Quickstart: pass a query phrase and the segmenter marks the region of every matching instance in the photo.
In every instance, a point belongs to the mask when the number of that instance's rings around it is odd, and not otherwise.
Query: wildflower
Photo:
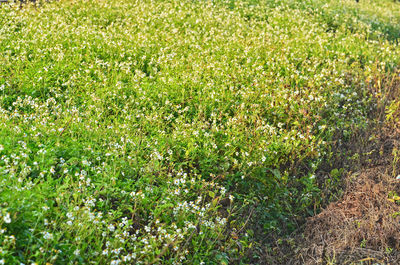
[[[114,225],[110,224],[108,227],[109,231],[113,232],[114,230],[115,232],[115,228]]]
[[[52,234],[47,232],[43,232],[43,238],[47,240],[52,240],[53,239],[53,235]]]
[[[11,218],[9,213],[5,213],[7,214],[3,217],[4,222],[7,223],[11,223]]]

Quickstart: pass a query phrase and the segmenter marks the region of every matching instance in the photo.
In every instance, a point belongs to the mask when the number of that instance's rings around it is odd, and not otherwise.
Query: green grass
[[[2,4],[0,8],[0,214],[0,260],[8,264],[109,264],[155,263],[170,264],[224,264],[236,262],[248,263],[257,238],[268,238],[269,233],[285,233],[294,229],[298,221],[320,205],[320,192],[314,176],[320,165],[330,157],[333,137],[339,134],[345,142],[354,130],[364,128],[369,124],[368,114],[373,107],[371,87],[374,76],[392,72],[400,62],[400,51],[397,43],[400,30],[400,6],[390,1],[363,1],[358,5],[350,1],[189,1],[77,1],[45,2],[38,7]],[[250,224],[256,220],[261,230],[255,231]]]

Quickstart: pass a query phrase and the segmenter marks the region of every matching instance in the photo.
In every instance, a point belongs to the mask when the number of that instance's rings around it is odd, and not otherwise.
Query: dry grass
[[[304,235],[309,247],[304,249],[304,256],[307,264],[319,264],[324,262],[324,259],[335,256],[341,260],[340,264],[353,255],[355,257],[350,260],[354,261],[354,258],[378,258],[376,259],[388,258],[386,254],[388,249],[399,249],[400,239],[400,228],[399,217],[394,216],[400,209],[397,204],[388,200],[388,194],[396,188],[397,181],[387,174],[386,166],[381,166],[375,168],[367,169],[358,174],[354,174],[349,178],[349,182],[346,188],[346,192],[340,201],[332,203],[323,211],[309,220],[306,227]]]
[[[338,145],[334,145],[334,149],[339,153],[345,153],[352,159],[342,159],[340,154],[335,160],[326,162],[327,167],[321,170],[318,178],[322,187],[324,182],[331,177],[329,173],[332,167],[347,169],[347,173],[341,186],[342,194],[332,191],[331,186],[324,189],[323,195],[329,203],[329,198],[339,198],[325,206],[320,213],[308,219],[303,227],[299,228],[291,237],[279,241],[275,246],[267,250],[263,260],[265,264],[400,264],[400,200],[392,201],[393,195],[400,195],[400,179],[396,179],[400,172],[400,105],[399,101],[400,81],[400,76],[397,72],[392,75],[384,77],[378,75],[370,80],[369,89],[376,99],[376,108],[371,113],[371,120],[375,120],[375,125],[368,130],[355,133],[351,140]]]
[[[299,246],[296,252],[291,258],[291,264],[400,264],[400,209],[400,205],[394,201],[389,199],[395,194],[400,194],[400,180],[395,179],[399,172],[399,168],[400,131],[398,127],[398,122],[392,119],[388,121],[369,135],[376,135],[375,140],[354,141],[355,145],[361,142],[365,142],[363,146],[354,147],[361,153],[368,154],[360,159],[359,164],[360,168],[354,173],[350,172],[345,180],[344,193],[340,200],[330,203],[321,213],[308,219],[302,236],[298,238]],[[399,85],[396,79],[396,82],[390,81],[393,88],[386,95],[385,101],[392,103],[398,93]],[[382,106],[376,118],[385,116],[380,113],[389,108]]]

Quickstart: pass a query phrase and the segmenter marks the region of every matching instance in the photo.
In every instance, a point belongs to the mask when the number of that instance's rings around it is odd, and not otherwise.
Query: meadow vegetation
[[[353,1],[291,0],[261,1],[256,0],[202,1],[66,0],[34,4],[1,4],[0,9],[0,229],[0,263],[7,264],[221,264],[260,262],[258,253],[273,236],[291,232],[308,216],[321,206],[321,189],[337,185],[340,175],[330,159],[336,156],[332,145],[348,141],[354,131],[366,129],[372,122],[369,116],[385,93],[385,87],[380,86],[380,77],[393,73],[400,62],[399,36],[400,30],[400,5],[389,1],[367,0],[357,4]],[[333,174],[324,182],[318,181],[318,171],[322,164],[331,166]]]

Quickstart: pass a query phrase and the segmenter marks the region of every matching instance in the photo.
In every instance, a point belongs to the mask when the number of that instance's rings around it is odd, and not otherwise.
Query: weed
[[[370,122],[368,115],[376,106],[374,100],[383,88],[376,81],[380,73],[392,73],[400,60],[400,52],[396,43],[399,30],[399,7],[384,0],[356,6],[350,1],[343,2],[313,0],[303,1],[174,1],[94,1],[72,0],[23,5],[3,4],[0,8],[0,224],[0,259],[1,263],[76,264],[156,264],[227,264],[239,261],[250,262],[252,249],[269,240],[272,233],[287,233],[295,230],[303,219],[322,204],[316,172],[330,153],[338,135],[343,142],[349,141],[356,130],[366,128]],[[332,171],[332,178],[326,185],[336,185],[339,172]]]

